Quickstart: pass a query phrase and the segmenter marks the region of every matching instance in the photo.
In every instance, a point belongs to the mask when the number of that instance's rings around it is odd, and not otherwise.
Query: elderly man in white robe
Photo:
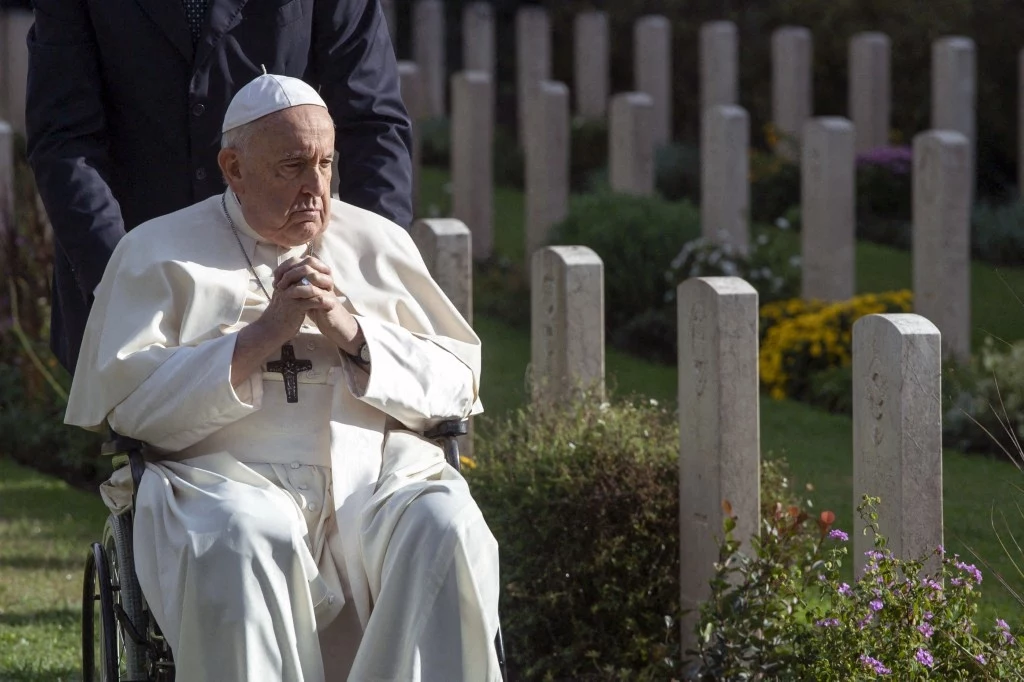
[[[135,505],[134,545],[136,568],[143,592],[173,651],[179,680],[217,682],[271,680],[318,682],[327,680],[473,682],[501,680],[493,642],[497,630],[498,547],[460,474],[444,461],[442,450],[419,434],[444,420],[478,413],[480,340],[431,278],[409,234],[387,220],[329,197],[335,130],[323,100],[300,80],[264,74],[240,90],[227,111],[219,163],[228,187],[224,194],[142,225],[121,240],[97,289],[65,422],[91,429],[110,427],[150,446]],[[115,511],[130,501],[130,475],[125,466],[103,486],[104,498]]]

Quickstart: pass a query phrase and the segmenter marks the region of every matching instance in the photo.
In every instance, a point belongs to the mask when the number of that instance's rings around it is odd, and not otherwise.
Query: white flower
[[[722,265],[721,269],[726,276],[737,276],[738,270],[736,264],[730,261],[725,261]]]
[[[757,244],[762,246],[767,244],[769,240],[767,235],[763,233],[758,235],[756,242]]]
[[[794,255],[789,258],[789,265],[793,267],[798,267],[801,262],[801,257],[798,255]]]
[[[649,398],[649,404],[652,406],[658,406],[658,401],[655,399],[651,398],[650,400]]]
[[[790,228],[790,222],[784,217],[779,217],[775,222],[775,226],[781,229],[785,230]]]
[[[721,252],[715,251],[711,253],[708,259],[708,263],[711,265],[715,265],[721,258]]]

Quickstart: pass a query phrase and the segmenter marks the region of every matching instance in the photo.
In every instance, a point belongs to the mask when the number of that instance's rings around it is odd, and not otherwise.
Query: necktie
[[[198,41],[201,36],[203,28],[203,22],[208,0],[183,0],[186,16],[192,35],[194,43]]]

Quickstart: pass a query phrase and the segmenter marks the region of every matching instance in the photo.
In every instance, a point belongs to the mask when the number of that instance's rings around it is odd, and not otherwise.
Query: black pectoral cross
[[[271,361],[267,363],[267,372],[283,374],[287,403],[298,403],[297,388],[297,377],[299,372],[312,370],[312,362],[308,360],[299,360],[295,359],[294,347],[289,343],[282,345],[281,354],[281,359],[277,361]]]

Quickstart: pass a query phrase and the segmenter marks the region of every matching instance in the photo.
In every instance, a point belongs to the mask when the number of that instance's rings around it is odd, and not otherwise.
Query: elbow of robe
[[[201,343],[195,347],[180,348],[131,394],[111,411],[108,420],[112,428],[119,434],[142,441],[161,451],[173,452],[185,449],[201,441],[223,427],[260,409],[262,398],[262,382],[258,374],[248,378],[236,388],[232,385],[230,374],[235,334]]]
[[[449,351],[396,325],[360,317],[359,322],[370,351],[371,367],[368,373],[347,357],[343,356],[349,387],[355,397],[396,419],[412,431],[424,431],[445,420],[466,418],[478,411],[477,381],[471,368]]]

